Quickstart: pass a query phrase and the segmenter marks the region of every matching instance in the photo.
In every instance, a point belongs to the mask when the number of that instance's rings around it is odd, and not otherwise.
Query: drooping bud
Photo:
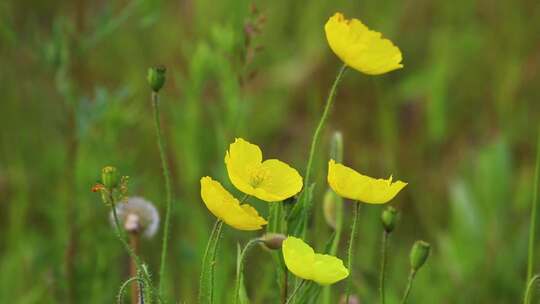
[[[113,189],[117,187],[119,185],[120,177],[116,168],[111,166],[107,166],[102,169],[102,185],[106,187],[105,188],[109,189]]]
[[[410,257],[411,268],[415,271],[419,270],[425,263],[429,256],[431,247],[430,244],[424,241],[416,241],[413,246],[411,250]]]
[[[166,78],[165,79],[166,68],[162,66],[158,66],[158,67],[149,68],[148,70],[147,77],[148,82],[150,86],[154,92],[159,92],[159,91],[163,86],[165,82]]]
[[[381,221],[384,228],[387,233],[391,233],[394,229],[397,221],[397,215],[398,215],[397,211],[394,207],[390,206],[389,206],[382,212],[381,217]]]
[[[276,233],[267,233],[261,237],[261,239],[266,247],[273,250],[277,250],[281,249],[283,241],[286,239],[286,236],[282,234]]]

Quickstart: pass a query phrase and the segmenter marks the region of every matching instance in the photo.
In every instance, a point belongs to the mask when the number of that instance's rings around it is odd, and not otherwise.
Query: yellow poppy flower
[[[262,229],[262,226],[267,224],[267,221],[259,215],[255,208],[247,204],[242,204],[227,191],[221,184],[210,177],[207,176],[200,179],[201,187],[201,197],[207,208],[218,218],[227,224],[239,230],[257,230]]]
[[[392,176],[388,179],[377,179],[363,175],[352,169],[341,164],[337,164],[333,159],[329,161],[327,180],[330,186],[336,193],[343,197],[361,202],[373,204],[382,204],[386,203],[396,196],[399,191],[405,187],[407,183],[400,181],[392,182]]]
[[[381,33],[371,30],[358,19],[345,19],[344,15],[340,13],[336,13],[326,22],[325,27],[326,37],[329,45],[333,52],[347,65],[363,73],[373,75],[383,74],[396,69],[402,68],[402,55],[400,50],[390,40],[383,38]]]
[[[269,202],[281,201],[298,193],[302,188],[303,183],[302,178],[296,170],[285,163],[275,159],[271,159],[262,161],[262,152],[258,146],[250,143],[241,138],[237,138],[234,143],[230,145],[225,157],[225,162],[230,180],[236,188],[245,193],[256,197],[262,200]]]
[[[315,253],[311,247],[299,238],[289,236],[283,243],[282,250],[286,266],[294,274],[302,279],[311,280],[323,285],[328,285],[339,281],[345,278],[349,275],[349,271],[343,264],[342,260],[336,257],[324,254]]]

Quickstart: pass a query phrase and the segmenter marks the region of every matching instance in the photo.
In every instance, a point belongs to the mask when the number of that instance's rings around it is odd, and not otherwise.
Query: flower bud
[[[286,239],[286,236],[282,234],[276,233],[267,233],[261,237],[261,239],[266,247],[273,250],[277,250],[281,249],[283,241]]]
[[[413,246],[411,250],[410,257],[410,261],[412,269],[415,271],[419,270],[424,264],[429,256],[431,247],[430,244],[424,241],[416,241]]]
[[[105,188],[110,189],[116,188],[118,186],[120,179],[120,177],[118,173],[116,168],[111,166],[107,166],[102,169],[102,183]]]
[[[389,206],[382,212],[381,217],[381,221],[384,228],[387,233],[391,233],[394,229],[397,221],[397,211],[394,207],[390,206]]]
[[[158,67],[149,68],[148,70],[147,79],[150,86],[154,92],[158,92],[163,86],[165,82],[165,76],[166,68],[162,66],[158,66]]]

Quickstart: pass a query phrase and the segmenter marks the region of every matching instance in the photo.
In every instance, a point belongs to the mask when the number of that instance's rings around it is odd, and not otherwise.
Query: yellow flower
[[[234,143],[230,145],[225,157],[225,162],[229,177],[234,186],[243,192],[268,202],[281,201],[298,193],[302,188],[303,183],[302,178],[296,170],[285,163],[275,159],[271,159],[262,161],[262,152],[258,146],[250,143],[241,138],[237,138]]]
[[[396,69],[402,68],[402,55],[400,50],[390,40],[383,38],[381,33],[371,30],[358,19],[345,19],[344,15],[340,13],[336,13],[325,23],[325,30],[328,43],[333,52],[347,65],[363,73],[373,75],[383,74]]]
[[[349,275],[349,271],[343,264],[342,260],[336,257],[324,254],[315,253],[311,247],[299,238],[289,236],[283,243],[282,250],[286,266],[294,274],[302,279],[311,280],[323,285],[328,285],[339,281],[345,278]]]
[[[382,204],[386,203],[396,196],[399,191],[405,187],[407,183],[400,181],[392,182],[392,176],[388,179],[377,179],[363,175],[352,169],[341,164],[336,164],[333,159],[329,161],[328,174],[327,180],[331,188],[338,194],[343,197],[361,202],[373,204]]]
[[[259,215],[255,208],[247,204],[242,204],[227,191],[223,187],[220,183],[214,180],[210,177],[207,176],[200,179],[201,187],[201,197],[207,208],[217,217],[227,224],[239,230],[257,230],[262,229],[262,226],[267,224],[267,221]]]

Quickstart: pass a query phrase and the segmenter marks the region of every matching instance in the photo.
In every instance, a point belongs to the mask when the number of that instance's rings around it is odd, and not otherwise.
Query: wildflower
[[[371,30],[358,19],[345,19],[344,15],[340,13],[336,13],[326,22],[325,27],[326,37],[329,45],[333,52],[347,65],[357,70],[366,74],[373,75],[383,74],[404,67],[401,63],[402,59],[401,51],[390,40],[383,38],[381,33]]]
[[[250,143],[241,138],[237,138],[234,143],[230,145],[225,157],[225,162],[230,180],[236,188],[245,193],[251,195],[268,202],[282,201],[298,193],[302,188],[302,178],[296,170],[285,163],[275,159],[269,159],[262,162],[262,152],[258,146]]]
[[[207,176],[200,179],[201,187],[201,197],[207,208],[217,217],[227,224],[239,230],[257,230],[262,229],[262,226],[267,224],[267,221],[259,215],[255,208],[247,204],[242,204],[227,191],[221,184],[210,177]]]
[[[131,233],[142,233],[145,237],[150,238],[154,236],[158,230],[160,218],[157,210],[153,204],[141,197],[130,197],[127,201],[121,202],[115,206],[121,224],[125,230]],[[113,216],[111,213],[111,220],[114,221]]]
[[[408,184],[399,180],[392,183],[392,176],[388,179],[377,179],[363,175],[352,169],[341,164],[337,164],[333,159],[329,161],[328,175],[327,179],[330,186],[336,193],[343,197],[362,202],[372,204],[382,204],[386,203],[396,196],[399,191],[405,187]]]
[[[343,264],[342,260],[336,257],[324,254],[315,253],[313,249],[301,239],[289,236],[283,243],[282,249],[286,267],[295,275],[303,279],[315,281],[319,284],[324,285],[332,284],[345,278],[349,275],[349,271]]]

